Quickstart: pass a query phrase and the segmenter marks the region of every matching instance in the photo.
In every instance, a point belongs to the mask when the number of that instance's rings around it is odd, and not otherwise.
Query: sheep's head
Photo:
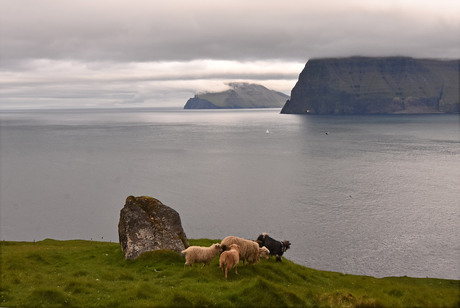
[[[282,242],[283,244],[283,252],[284,252],[288,249],[289,249],[291,244],[290,241],[286,240]]]
[[[218,243],[216,243],[211,246],[211,247],[216,250],[220,251],[221,249],[221,245]]]
[[[269,249],[264,246],[261,248],[259,248],[259,253],[260,257],[264,258],[268,260],[269,259],[269,255],[270,253]]]

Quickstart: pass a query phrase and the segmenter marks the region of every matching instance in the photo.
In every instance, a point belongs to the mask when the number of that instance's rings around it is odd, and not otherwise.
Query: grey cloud
[[[119,63],[115,62],[92,62],[49,60],[36,60],[23,64],[20,71],[16,70],[4,71],[0,78],[3,87],[0,93],[0,97],[2,101],[1,107],[41,105],[50,106],[60,99],[62,104],[70,104],[78,106],[88,101],[94,104],[139,104],[143,103],[154,104],[168,104],[173,103],[177,106],[183,105],[185,100],[198,91],[215,90],[224,87],[226,82],[234,80],[241,80],[265,84],[279,91],[289,92],[303,65],[303,63],[267,61],[252,62],[220,61],[156,62]]]
[[[196,91],[220,87],[226,82],[234,80],[255,81],[288,94],[306,62],[310,58],[357,55],[378,56],[402,55],[432,58],[459,58],[460,2],[452,0],[422,2],[414,0],[324,0],[320,1],[304,0],[277,1],[273,0],[171,0],[165,1],[81,0],[77,1],[33,0],[0,0],[0,81],[3,86],[0,92],[2,106],[20,104],[27,106],[45,103],[51,106],[65,100],[76,106],[84,102],[109,104],[171,102],[180,105]]]
[[[1,17],[4,25],[2,32],[2,57],[7,61],[29,58],[131,61],[185,60],[198,59],[279,59],[306,60],[310,57],[333,56],[360,54],[375,55],[404,54],[423,57],[450,57],[459,55],[459,46],[457,36],[460,30],[460,24],[440,16],[429,16],[417,18],[402,10],[361,10],[352,5],[347,6],[345,1],[327,1],[330,5],[318,6],[309,1],[282,2],[260,1],[215,1],[172,1],[161,4],[144,1],[134,1],[122,6],[122,2],[94,1],[14,1],[7,1]],[[438,48],[440,40],[443,46],[442,51]]]

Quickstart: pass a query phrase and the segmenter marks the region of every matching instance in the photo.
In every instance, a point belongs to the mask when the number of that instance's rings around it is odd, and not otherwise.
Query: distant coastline
[[[460,60],[417,59],[406,57],[352,57],[346,58],[313,59],[308,61],[291,93],[291,97],[284,106],[281,113],[307,114],[376,114],[403,113],[410,114],[427,113],[458,113],[460,109],[460,91],[459,87],[460,65]]]
[[[230,88],[228,90],[220,92],[208,92],[197,94],[186,102],[184,109],[231,109],[254,108],[281,108],[289,97],[289,96],[283,93],[267,89],[266,87],[256,84],[234,82],[228,84]]]

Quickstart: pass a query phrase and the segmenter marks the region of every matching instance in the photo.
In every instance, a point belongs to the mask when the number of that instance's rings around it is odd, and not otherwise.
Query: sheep
[[[229,271],[233,268],[235,268],[235,274],[239,274],[237,272],[237,266],[239,262],[239,252],[240,254],[239,246],[236,244],[232,244],[229,246],[230,250],[224,251],[220,256],[219,262],[219,266],[221,269],[223,273],[225,268],[225,280],[227,280],[227,275]]]
[[[203,267],[209,264],[212,260],[221,250],[221,246],[218,242],[208,247],[195,246],[191,246],[184,250],[182,250],[182,254],[184,254],[186,259],[184,266],[188,265],[192,265],[195,263],[203,263]]]
[[[259,255],[267,260],[268,260],[270,255],[270,251],[267,247],[263,246],[264,247],[259,248]]]
[[[287,240],[283,241],[279,241],[272,238],[266,233],[261,233],[258,237],[256,242],[261,246],[259,247],[265,246],[269,248],[270,250],[270,254],[275,255],[276,257],[276,261],[282,262],[281,256],[282,256],[284,252],[290,248],[291,243]]]
[[[251,264],[258,263],[260,259],[260,255],[267,258],[267,253],[268,249],[259,248],[259,245],[254,241],[249,240],[233,236],[228,236],[222,240],[221,243],[222,250],[225,251],[232,244],[239,244],[239,256],[243,261],[244,264],[246,260]]]

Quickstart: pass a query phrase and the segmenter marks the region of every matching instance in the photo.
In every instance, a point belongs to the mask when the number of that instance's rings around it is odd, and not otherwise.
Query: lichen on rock
[[[120,213],[120,218],[118,226],[119,238],[120,245],[126,259],[134,259],[144,252],[149,251],[164,249],[172,250],[177,252],[181,251],[189,246],[187,237],[182,227],[180,217],[177,211],[165,205],[160,201],[152,197],[144,196],[137,197],[129,196],[126,200],[125,204]]]

